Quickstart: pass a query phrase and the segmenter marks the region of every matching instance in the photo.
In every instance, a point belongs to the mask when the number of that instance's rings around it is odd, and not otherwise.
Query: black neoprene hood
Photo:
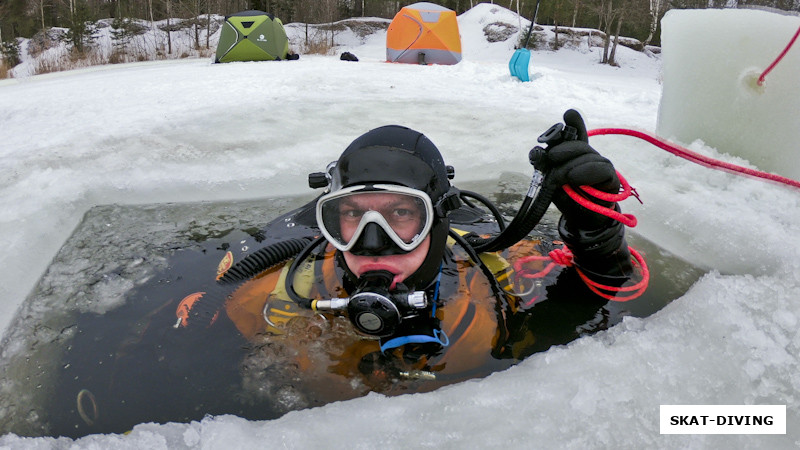
[[[445,164],[437,147],[423,134],[405,127],[394,125],[390,125],[371,130],[353,141],[341,155],[332,173],[332,182],[331,187],[333,191],[353,185],[386,183],[401,185],[426,192],[434,203],[447,193],[450,188]]]

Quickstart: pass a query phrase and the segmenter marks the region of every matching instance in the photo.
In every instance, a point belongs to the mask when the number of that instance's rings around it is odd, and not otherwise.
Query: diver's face
[[[417,270],[423,263],[430,247],[430,236],[427,236],[420,244],[420,245],[409,253],[383,256],[363,256],[355,255],[350,252],[343,252],[344,259],[350,271],[359,277],[365,272],[379,270],[387,270],[395,275],[390,289],[393,289],[397,283],[401,282]]]
[[[353,239],[358,239],[356,234],[362,221],[369,212],[377,212],[383,219],[382,227],[389,227],[404,242],[409,243],[417,240],[425,222],[426,214],[424,206],[420,200],[410,195],[386,192],[371,192],[352,195],[343,198],[339,201],[338,208],[339,227],[344,241],[349,242]],[[363,231],[359,250],[354,253],[350,251],[343,251],[345,261],[351,271],[358,277],[369,271],[383,270],[391,272],[394,276],[390,289],[394,288],[396,284],[405,280],[423,264],[430,247],[430,236],[425,236],[414,249],[407,253],[387,254],[386,249],[394,246],[385,231],[376,231],[384,237],[376,239],[364,238],[363,234],[373,233],[376,229],[369,231]],[[373,223],[367,227],[378,227]]]

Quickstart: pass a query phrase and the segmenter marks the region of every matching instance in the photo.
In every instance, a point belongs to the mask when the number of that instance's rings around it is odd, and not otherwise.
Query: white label
[[[660,405],[660,434],[786,434],[786,405]]]

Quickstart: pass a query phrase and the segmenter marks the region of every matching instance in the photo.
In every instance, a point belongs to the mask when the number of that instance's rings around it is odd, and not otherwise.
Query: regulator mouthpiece
[[[428,305],[424,292],[397,292],[392,295],[389,291],[394,275],[387,270],[365,272],[359,279],[356,293],[351,297],[347,307],[349,317],[354,326],[363,333],[383,337],[394,335],[403,318],[413,315],[417,315],[417,310],[423,309]]]
[[[358,285],[353,295],[348,298],[321,300],[315,301],[311,306],[317,310],[346,310],[350,320],[357,329],[363,333],[378,337],[387,337],[395,334],[401,322],[405,319],[418,316],[419,312],[429,306],[424,291],[405,291],[389,292],[394,276],[391,272],[383,270],[365,272],[358,280]]]

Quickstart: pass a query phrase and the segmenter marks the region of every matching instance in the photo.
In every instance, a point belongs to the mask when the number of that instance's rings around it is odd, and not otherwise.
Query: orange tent
[[[396,15],[388,28],[386,49],[387,53],[387,61],[394,62],[420,64],[457,64],[461,59],[461,43],[456,14],[451,10],[433,3],[421,2],[404,7]]]

